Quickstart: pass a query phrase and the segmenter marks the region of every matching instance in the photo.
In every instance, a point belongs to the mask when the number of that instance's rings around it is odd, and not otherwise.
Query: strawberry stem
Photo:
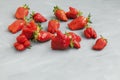
[[[101,35],[99,36],[107,42],[109,41]]]
[[[57,6],[54,6],[53,12],[55,13],[57,9],[58,10],[61,9]]]
[[[77,17],[82,16],[83,12],[79,11],[78,12]]]
[[[24,4],[23,7],[28,9],[29,10],[30,9],[28,5],[26,4]]]
[[[91,15],[89,12],[87,19],[88,19],[88,23],[92,23],[91,19],[90,21]]]

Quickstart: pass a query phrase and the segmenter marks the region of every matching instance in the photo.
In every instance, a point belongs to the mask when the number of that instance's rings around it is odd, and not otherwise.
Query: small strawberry
[[[32,12],[31,17],[32,18],[36,21],[34,22],[40,22],[40,23],[48,21],[47,20],[42,14],[38,13]]]
[[[58,30],[57,33],[57,35],[56,36],[52,38],[51,44],[51,48],[54,50],[63,50],[68,48],[70,43],[70,38],[66,35],[62,33],[62,32]]]
[[[15,21],[11,24],[8,26],[8,30],[12,33],[13,33],[13,34],[18,32],[19,31],[24,27],[26,22],[23,20],[17,20]]]
[[[93,39],[97,38],[97,34],[95,30],[91,27],[86,27],[85,31],[84,29],[84,34],[86,38],[93,38]]]
[[[47,31],[53,33],[54,33],[59,29],[60,25],[59,21],[57,20],[50,20],[48,23],[48,27]]]
[[[101,38],[97,39],[96,43],[94,44],[92,48],[95,50],[102,50],[107,44],[107,39],[106,39],[101,36]]]
[[[16,12],[15,13],[15,17],[18,19],[23,19],[27,16],[29,12],[29,9],[28,4],[27,6],[26,4],[22,6],[17,8]]]
[[[84,16],[80,16],[76,18],[69,23],[68,24],[69,29],[73,30],[77,30],[82,29],[87,25],[89,24],[87,23],[91,23],[90,18],[90,13],[86,19]]]
[[[72,19],[78,18],[77,17],[80,12],[75,8],[71,7],[70,8],[69,6],[69,11],[67,12],[66,13],[67,18]]]
[[[57,6],[55,6],[53,11],[55,16],[58,17],[56,18],[62,21],[67,21],[68,19],[66,15],[64,10],[61,9]]]

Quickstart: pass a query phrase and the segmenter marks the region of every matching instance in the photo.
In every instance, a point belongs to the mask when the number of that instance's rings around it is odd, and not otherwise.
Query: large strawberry
[[[58,30],[57,33],[57,35],[56,36],[52,38],[51,44],[51,48],[54,50],[63,50],[68,48],[70,43],[70,38],[66,35],[62,33],[62,32]]]
[[[90,18],[90,13],[87,18],[83,16],[80,16],[76,18],[69,23],[68,24],[69,29],[73,30],[77,30],[82,29],[87,25],[89,24],[87,23],[91,23]]]
[[[47,31],[53,33],[54,33],[59,29],[60,25],[59,21],[57,20],[50,20],[48,23],[48,27]]]
[[[23,19],[27,16],[29,12],[29,9],[28,4],[27,6],[26,4],[22,6],[17,8],[16,12],[15,13],[15,17],[18,19]]]
[[[31,18],[32,18],[36,21],[34,22],[46,22],[47,20],[42,14],[35,12],[37,13],[33,12],[32,11]]]
[[[61,9],[57,6],[55,6],[53,11],[55,16],[58,17],[56,18],[62,21],[67,21],[68,19],[66,15],[64,10]]]
[[[8,26],[8,30],[12,33],[15,33],[19,31],[24,27],[26,22],[23,20],[15,20],[13,23]]]
[[[76,17],[78,16],[80,12],[75,8],[71,7],[69,7],[69,11],[67,12],[66,13],[67,18],[72,19],[78,18]]]

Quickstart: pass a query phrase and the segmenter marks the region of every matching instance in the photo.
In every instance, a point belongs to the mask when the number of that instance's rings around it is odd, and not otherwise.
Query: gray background
[[[120,80],[120,48],[120,40],[119,42],[120,36],[120,0],[1,0],[0,3],[0,80]],[[48,20],[54,18],[53,12],[52,11],[54,6],[57,5],[59,6],[66,11],[68,11],[68,7],[71,6],[83,11],[85,17],[86,16],[90,13],[92,14],[92,18],[93,25],[92,23],[93,28],[97,31],[98,35],[102,35],[106,38],[108,39],[108,44],[105,48],[105,49],[101,51],[97,51],[91,50],[92,45],[96,42],[92,39],[88,40],[83,36],[83,30],[79,30],[75,31],[74,32],[78,34],[82,37],[81,48],[79,49],[72,49],[61,51],[55,51],[50,48],[50,41],[45,43],[32,43],[32,48],[26,50],[22,52],[16,51],[12,45],[16,41],[15,39],[17,35],[19,35],[20,32],[16,34],[11,34],[7,29],[9,24],[11,24],[15,19],[13,16],[15,12],[17,7],[22,5],[26,3],[31,7],[31,11],[33,10],[39,12],[45,16],[46,16]],[[61,22],[61,25],[60,30],[62,30],[62,32],[69,31],[71,31],[67,28],[67,24],[70,20],[67,22]],[[43,23],[42,24],[44,31],[47,27],[47,22]]]

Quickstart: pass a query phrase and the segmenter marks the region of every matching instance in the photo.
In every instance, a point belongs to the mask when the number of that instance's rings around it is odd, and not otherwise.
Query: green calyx
[[[61,9],[57,6],[54,6],[53,12],[55,13],[57,9],[58,10]]]
[[[29,10],[30,9],[28,5],[26,4],[24,4],[23,7],[28,9]]]
[[[79,11],[78,12],[77,17],[84,15],[83,14],[83,12]]]
[[[74,44],[72,39],[70,39],[70,47],[73,48],[74,48]]]
[[[35,11],[31,11],[33,12],[30,14],[30,19],[33,19],[33,15],[35,14]]]
[[[92,23],[91,19],[90,21],[91,15],[89,12],[87,19],[88,21],[88,23]]]

